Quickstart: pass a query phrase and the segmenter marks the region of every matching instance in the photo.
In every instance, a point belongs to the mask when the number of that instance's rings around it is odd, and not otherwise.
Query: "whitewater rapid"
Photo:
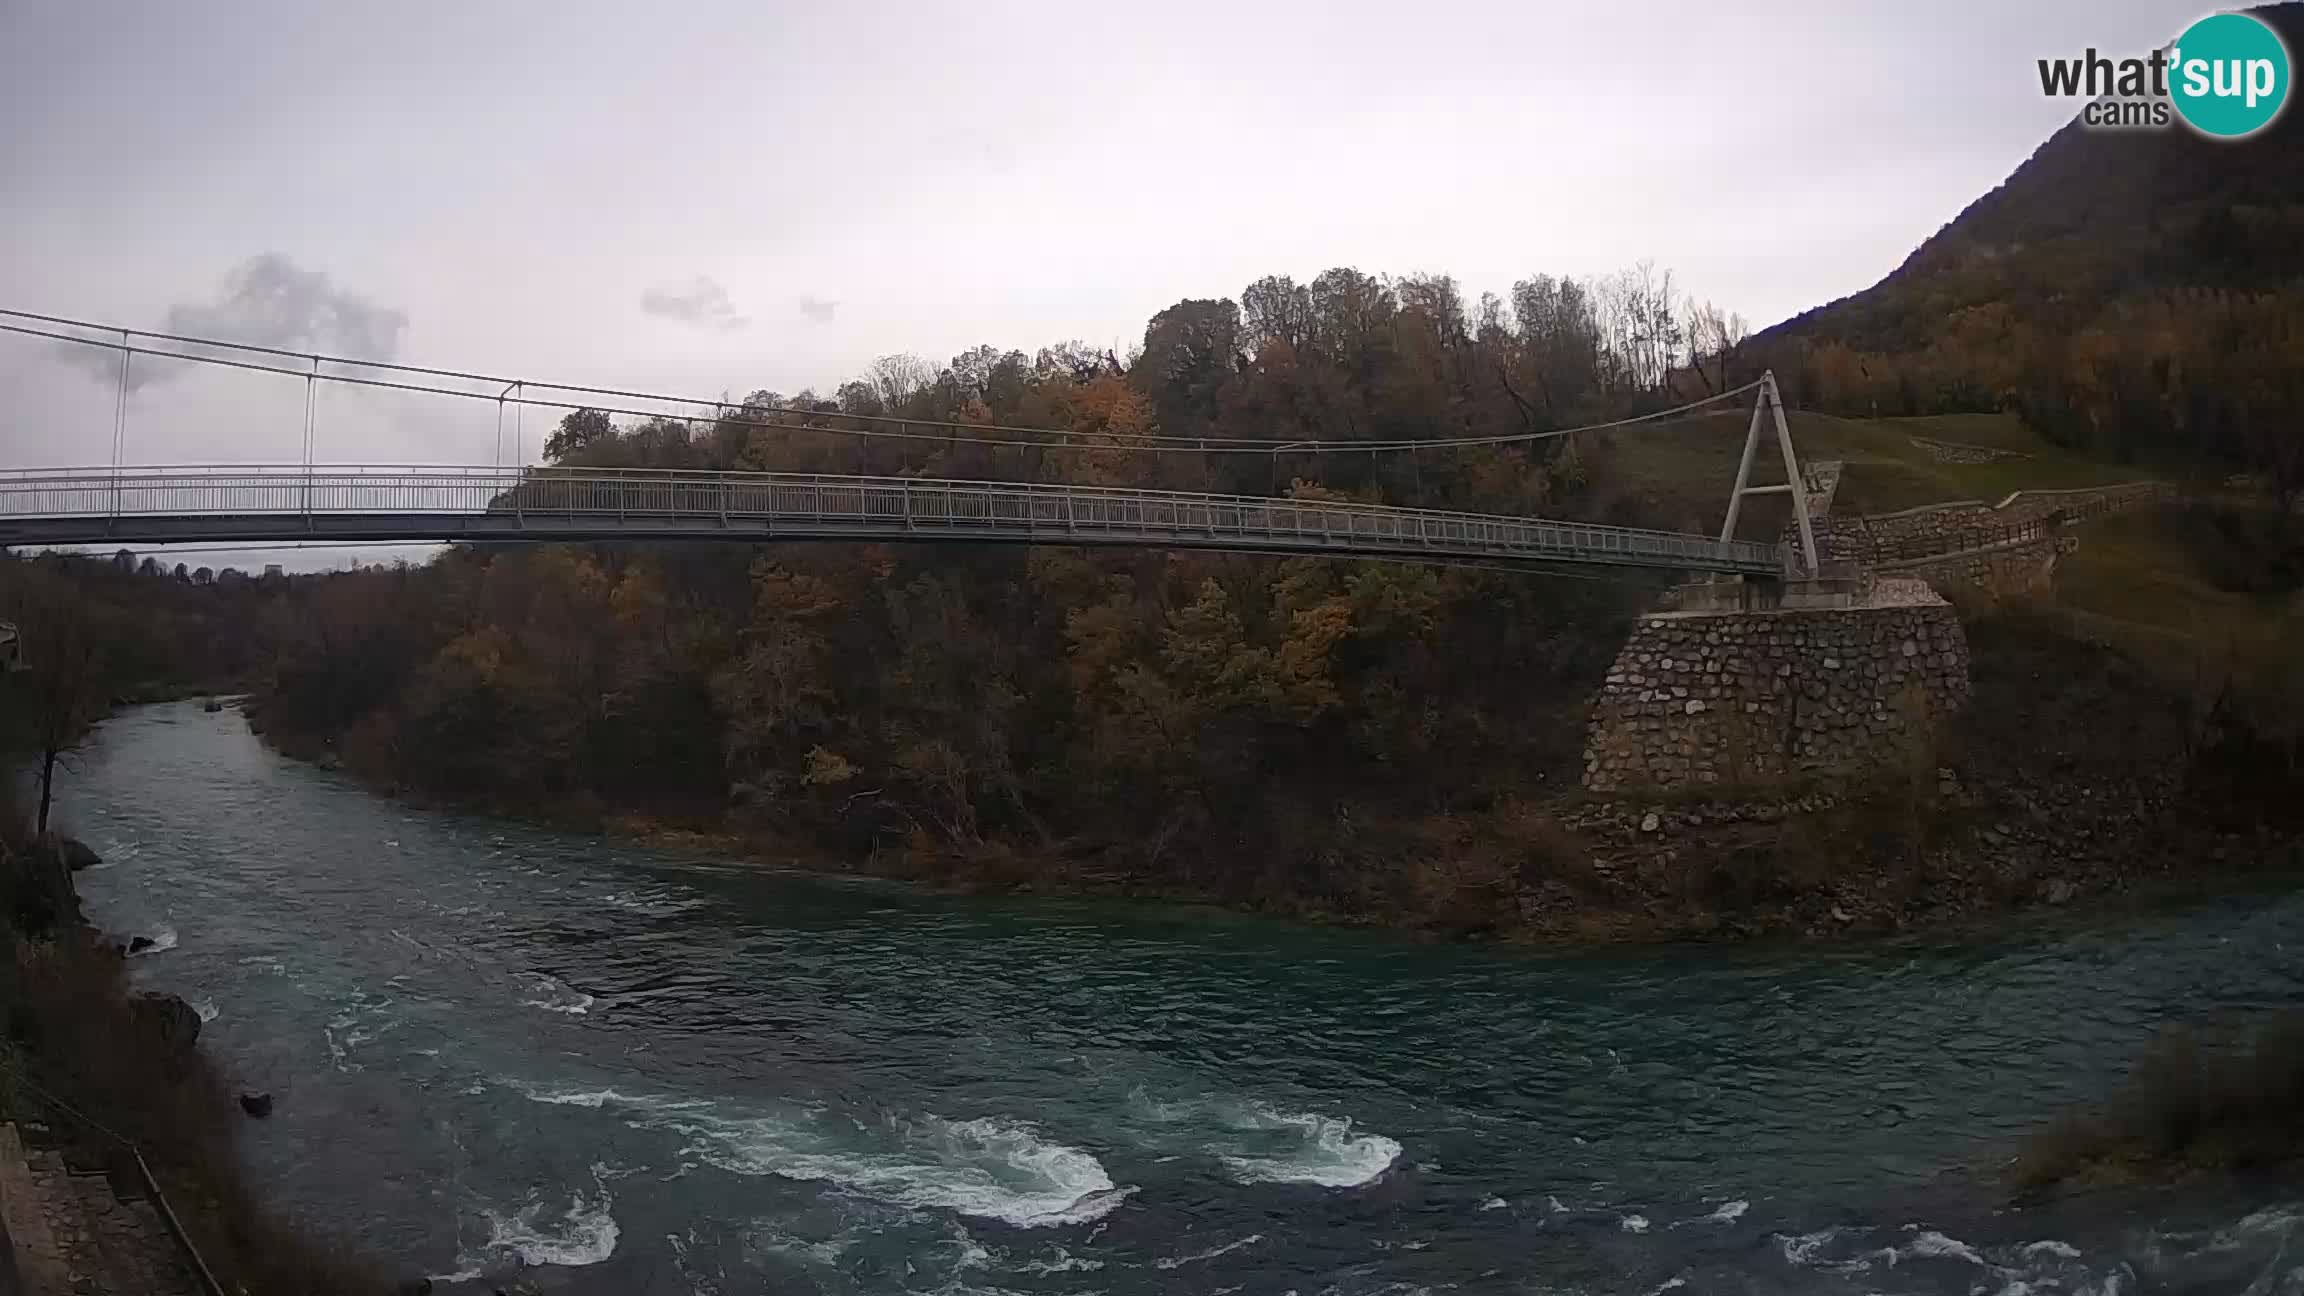
[[[635,1129],[666,1131],[680,1136],[683,1162],[747,1176],[770,1175],[797,1181],[818,1181],[895,1206],[938,1209],[1024,1228],[1082,1224],[1101,1219],[1139,1191],[1138,1185],[1117,1185],[1099,1158],[1018,1117],[986,1116],[956,1119],[930,1112],[908,1115],[885,1113],[870,1122],[822,1109],[763,1111],[712,1098],[510,1081],[506,1086],[533,1102],[603,1111]],[[1174,1127],[1189,1121],[1203,1158],[1245,1184],[1275,1182],[1348,1190],[1373,1182],[1400,1157],[1401,1146],[1380,1134],[1353,1134],[1351,1118],[1282,1111],[1267,1104],[1237,1099],[1201,1099],[1154,1106],[1153,1120],[1162,1128],[1140,1146],[1159,1151],[1179,1142]]]

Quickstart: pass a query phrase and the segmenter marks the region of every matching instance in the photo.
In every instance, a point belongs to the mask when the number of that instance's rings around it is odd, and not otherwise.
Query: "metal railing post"
[[[307,399],[305,413],[303,444],[303,461],[302,512],[307,532],[313,529],[311,502],[313,468],[314,462],[316,383],[320,361],[319,355],[312,355],[312,370],[307,376]]]

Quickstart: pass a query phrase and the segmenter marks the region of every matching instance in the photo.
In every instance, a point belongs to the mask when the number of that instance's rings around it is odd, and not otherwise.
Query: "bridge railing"
[[[1420,548],[1511,557],[1766,572],[1782,567],[1779,546],[1634,528],[1312,499],[1242,496],[1076,485],[796,474],[634,469],[369,466],[188,465],[0,472],[0,524],[10,519],[127,519],[157,517],[293,517],[314,520],[360,516],[484,518],[514,530],[565,531],[578,521],[639,527],[654,519],[742,524],[747,534],[847,526],[861,532],[919,532],[961,537],[969,533],[1131,536],[1253,542],[1279,539],[1326,548],[1395,551]]]
[[[1982,515],[1977,525],[1956,525],[1939,532],[1873,540],[1866,547],[1866,560],[1885,565],[1907,565],[1979,550],[2034,543],[2061,532],[2066,527],[2119,513],[2162,497],[2165,489],[2153,483],[2094,491],[2033,492],[2054,501],[2057,494],[2068,497],[2048,511],[2019,521],[1993,522],[1991,514]]]

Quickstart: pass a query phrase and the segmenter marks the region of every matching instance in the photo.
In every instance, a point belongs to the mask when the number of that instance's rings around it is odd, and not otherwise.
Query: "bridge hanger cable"
[[[951,442],[954,432],[967,432],[970,445],[1036,447],[1043,450],[1213,454],[1379,453],[1527,443],[1664,421],[1749,393],[1763,385],[1760,379],[1666,409],[1578,427],[1474,437],[1349,441],[1136,435],[808,410],[795,407],[740,404],[652,393],[514,379],[458,371],[290,351],[278,348],[135,330],[2,308],[0,315],[205,347],[298,359],[314,365],[326,364],[511,386],[516,417],[527,406],[568,411],[586,409],[638,418],[678,418],[663,411],[527,396],[527,389],[648,401],[716,410],[715,420],[736,425],[874,439]],[[0,331],[131,354],[296,377],[310,377],[312,372],[220,356],[190,354],[0,322]],[[319,380],[389,390],[505,403],[506,397],[439,385],[342,374],[317,374]],[[825,426],[827,418],[936,430],[932,432]],[[756,417],[763,414],[795,416],[808,422]],[[982,433],[1026,434],[1030,440]]]

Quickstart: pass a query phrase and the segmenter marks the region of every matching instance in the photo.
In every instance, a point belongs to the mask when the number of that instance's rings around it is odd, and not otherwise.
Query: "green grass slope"
[[[2130,466],[2108,464],[2073,455],[2041,440],[2012,415],[1958,415],[1921,418],[1853,419],[1800,411],[1787,416],[1796,451],[1803,460],[1840,460],[1846,465],[1834,507],[1837,512],[1879,513],[1966,498],[1996,503],[2014,490],[2085,487],[2137,480],[2147,475]],[[1684,530],[1715,532],[1721,522],[1749,421],[1749,411],[1733,412],[1602,434],[1583,451],[1594,482],[1615,499],[1617,515]],[[1761,497],[1749,501],[1737,531],[1741,539],[1772,539],[1790,514],[1781,498]],[[1971,464],[1945,462],[1922,441],[2017,452],[2021,457]],[[1771,430],[1754,465],[1753,484],[1781,483],[1785,474]]]
[[[2217,587],[2199,559],[2183,518],[2174,509],[2108,517],[2086,527],[2079,548],[2061,561],[2054,579],[2055,607],[2072,635],[2121,649],[2173,679],[2286,659],[2290,645],[2304,643],[2304,594],[2247,594]]]

